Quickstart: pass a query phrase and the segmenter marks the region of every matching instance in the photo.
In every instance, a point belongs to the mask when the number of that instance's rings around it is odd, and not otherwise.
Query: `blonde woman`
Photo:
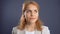
[[[42,22],[39,17],[40,6],[38,5],[39,4],[34,1],[30,1],[28,2],[24,2],[22,8],[22,14],[19,25],[15,27],[13,27],[12,32],[12,34],[50,34],[50,31],[48,27],[43,25]]]

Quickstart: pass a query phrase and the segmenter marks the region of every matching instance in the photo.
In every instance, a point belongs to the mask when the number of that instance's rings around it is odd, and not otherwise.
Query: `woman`
[[[13,26],[12,34],[50,34],[50,31],[48,27],[43,25],[42,26],[42,22],[43,21],[39,20],[39,12],[40,8],[38,4],[34,1],[30,1],[28,2],[24,2],[23,4],[22,11],[22,15],[20,20],[20,24],[18,26],[14,27]]]

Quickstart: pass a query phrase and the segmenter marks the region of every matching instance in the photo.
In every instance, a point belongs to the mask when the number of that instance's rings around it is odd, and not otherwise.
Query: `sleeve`
[[[44,26],[42,32],[42,34],[50,34],[50,31],[48,27],[46,26]]]
[[[14,34],[14,30],[12,28],[12,34]]]
[[[16,34],[17,32],[16,31],[16,27],[13,27],[12,30],[12,34]]]

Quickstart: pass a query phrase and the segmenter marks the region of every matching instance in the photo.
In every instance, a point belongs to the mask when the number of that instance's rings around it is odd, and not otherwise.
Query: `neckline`
[[[29,31],[25,30],[25,32],[35,32],[35,30],[33,31]]]

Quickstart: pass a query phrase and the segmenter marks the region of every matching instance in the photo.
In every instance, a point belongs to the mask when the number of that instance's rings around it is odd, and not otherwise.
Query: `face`
[[[27,8],[24,13],[26,20],[31,23],[35,23],[38,18],[38,14],[39,12],[37,6],[36,6],[32,4],[31,4],[27,6]]]

